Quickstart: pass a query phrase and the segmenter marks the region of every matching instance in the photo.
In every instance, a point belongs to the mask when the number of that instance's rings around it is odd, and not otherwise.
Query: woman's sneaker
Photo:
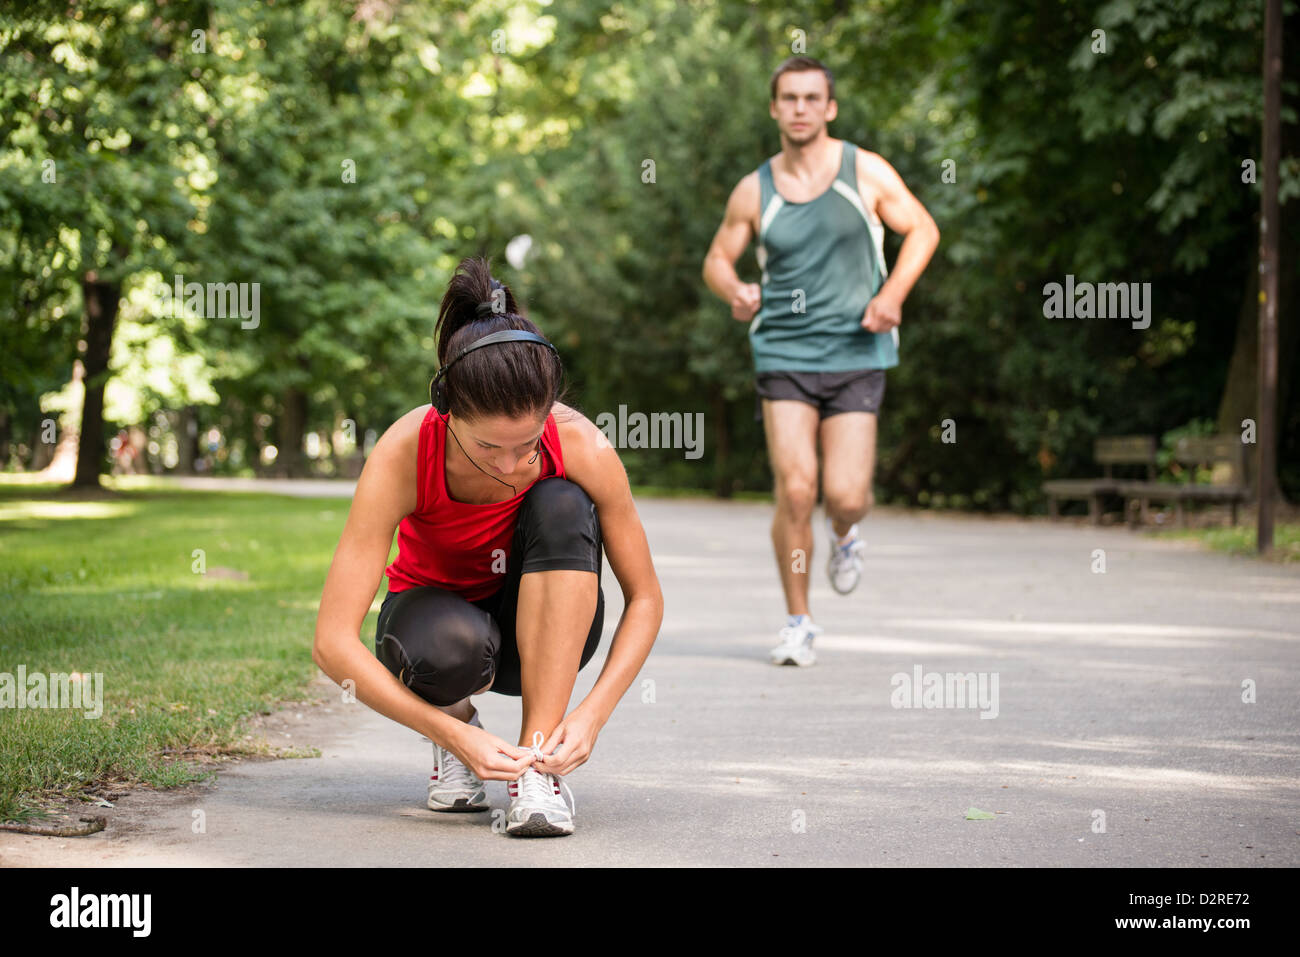
[[[511,802],[506,819],[506,834],[523,837],[561,836],[573,833],[576,807],[572,794],[556,775],[541,772],[530,766],[517,780],[507,782]],[[533,748],[534,756],[541,757],[542,733],[535,731]],[[566,805],[560,787],[569,793],[570,803]]]
[[[812,623],[811,616],[806,615],[788,616],[787,625],[780,630],[781,643],[770,652],[772,664],[779,665],[811,666],[815,661],[815,654],[812,647],[813,639],[822,633],[822,628]]]
[[[829,518],[827,522],[830,533],[830,555],[827,568],[828,576],[833,587],[839,594],[847,594],[854,590],[859,581],[864,562],[863,557],[865,546],[858,534],[858,527],[855,523],[848,533],[851,537],[847,543],[841,544]]]
[[[430,810],[449,812],[472,812],[488,810],[489,806],[486,796],[484,782],[467,767],[450,751],[434,743],[434,769],[429,781],[427,806]],[[469,724],[482,728],[477,709]]]

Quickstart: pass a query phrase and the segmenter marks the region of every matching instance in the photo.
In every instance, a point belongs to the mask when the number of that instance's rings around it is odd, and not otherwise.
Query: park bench
[[[1130,525],[1147,521],[1149,502],[1174,502],[1179,525],[1186,527],[1185,502],[1204,501],[1230,504],[1232,525],[1237,523],[1239,505],[1249,497],[1249,489],[1244,483],[1244,445],[1236,433],[1204,437],[1184,437],[1175,442],[1173,460],[1186,467],[1187,480],[1181,483],[1139,482],[1121,482],[1118,493],[1126,500]],[[1196,483],[1196,473],[1199,466],[1208,466],[1213,472],[1212,484]],[[1229,467],[1223,475],[1222,465]]]
[[[1103,478],[1054,480],[1043,483],[1043,490],[1049,499],[1049,513],[1052,519],[1059,519],[1058,500],[1088,500],[1089,514],[1093,524],[1101,524],[1102,497],[1109,495],[1117,495],[1124,480],[1112,476],[1113,466],[1145,466],[1148,482],[1154,482],[1156,462],[1156,439],[1152,436],[1125,436],[1099,437],[1094,442],[1094,461],[1103,467]]]

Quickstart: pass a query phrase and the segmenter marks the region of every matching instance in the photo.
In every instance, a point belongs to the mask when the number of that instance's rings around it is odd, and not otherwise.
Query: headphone
[[[522,330],[502,330],[487,335],[475,341],[458,353],[455,357],[440,368],[430,384],[430,397],[432,406],[441,414],[446,414],[447,410],[443,393],[443,379],[450,367],[473,350],[487,346],[509,342],[534,342],[546,346],[554,356],[562,374],[562,364],[558,351],[550,341],[534,333]]]

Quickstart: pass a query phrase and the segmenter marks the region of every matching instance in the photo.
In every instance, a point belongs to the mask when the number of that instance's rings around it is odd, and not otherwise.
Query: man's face
[[[826,76],[820,69],[784,73],[777,80],[777,99],[770,104],[770,114],[777,122],[780,133],[794,145],[805,145],[823,134],[827,123],[833,120],[837,113],[837,104],[828,100],[829,86]]]

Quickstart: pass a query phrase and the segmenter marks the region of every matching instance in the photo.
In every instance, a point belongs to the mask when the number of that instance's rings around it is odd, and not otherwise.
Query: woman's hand
[[[482,780],[499,780],[512,781],[518,779],[533,762],[532,750],[513,745],[494,735],[473,725],[463,724],[457,731],[457,738],[444,745],[469,769]]]
[[[542,745],[543,759],[534,763],[534,767],[541,772],[562,775],[567,774],[586,762],[592,752],[602,723],[576,710],[561,722]]]

